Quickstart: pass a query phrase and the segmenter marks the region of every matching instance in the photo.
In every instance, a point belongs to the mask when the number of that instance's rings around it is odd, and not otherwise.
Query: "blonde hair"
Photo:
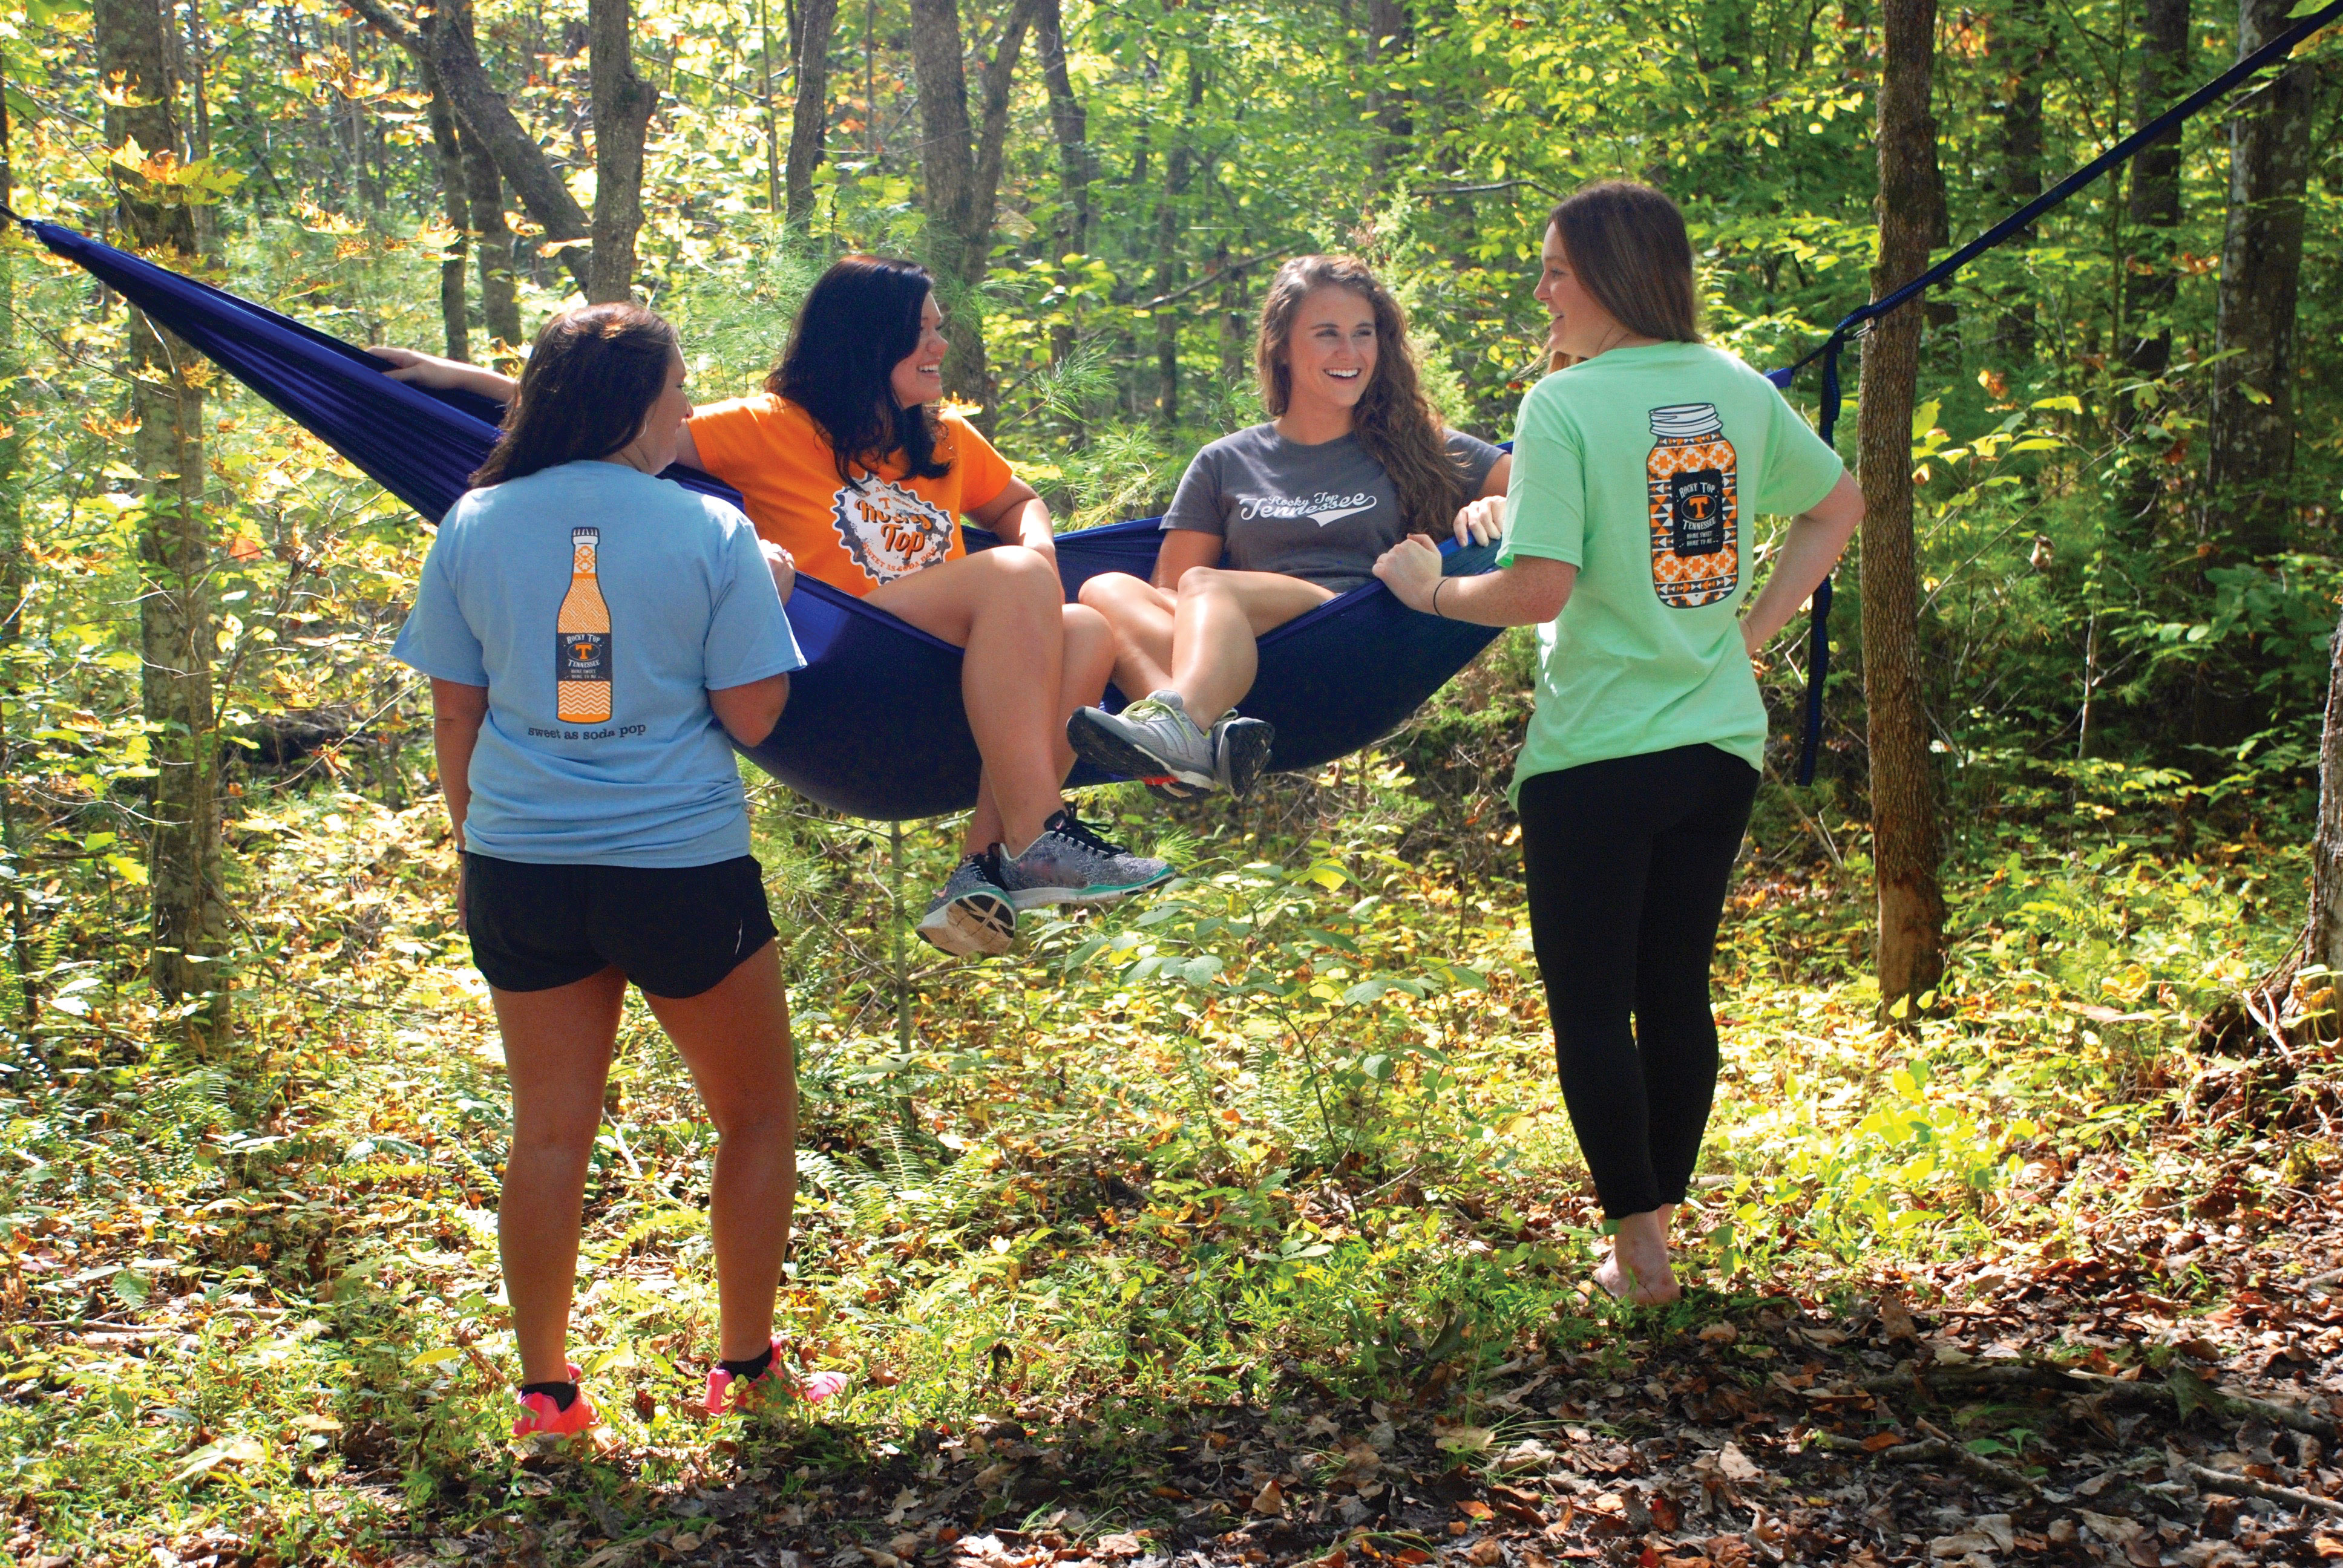
[[[1292,375],[1288,357],[1294,318],[1310,293],[1330,287],[1350,291],[1369,305],[1373,314],[1378,348],[1375,371],[1353,409],[1353,432],[1364,450],[1393,477],[1403,518],[1410,531],[1442,534],[1465,498],[1463,473],[1447,448],[1445,426],[1424,396],[1403,309],[1363,261],[1346,256],[1305,256],[1286,261],[1274,275],[1264,300],[1256,343],[1256,367],[1263,407],[1273,419],[1285,412],[1292,398]]]

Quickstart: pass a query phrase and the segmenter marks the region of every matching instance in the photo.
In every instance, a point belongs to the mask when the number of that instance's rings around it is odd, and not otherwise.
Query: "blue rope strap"
[[[1855,309],[1836,325],[1823,344],[1789,367],[1768,373],[1768,378],[1786,391],[1798,371],[1819,358],[1823,367],[1817,429],[1825,442],[1832,442],[1842,402],[1838,356],[1848,339],[2032,225],[2042,215],[2058,206],[2265,68],[2284,61],[2296,46],[2343,14],[2343,0],[2334,0],[2301,17],[2216,77],[1936,265],[1886,296]],[[1818,755],[1823,719],[1823,694],[1829,664],[1828,619],[1833,584],[1826,576],[1812,598],[1809,664],[1804,707],[1805,724],[1796,783],[1811,785]]]

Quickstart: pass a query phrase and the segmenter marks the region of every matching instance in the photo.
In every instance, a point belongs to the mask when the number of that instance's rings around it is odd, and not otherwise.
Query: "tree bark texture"
[[[23,512],[25,487],[23,459],[28,420],[16,415],[12,398],[0,406],[0,648],[18,637],[26,587]],[[29,910],[21,877],[10,879],[7,900],[19,1020],[27,1029],[38,1014],[37,963]],[[0,668],[0,843],[13,862],[21,862],[12,794],[16,759],[8,707],[16,695],[13,679]],[[16,337],[12,260],[0,251],[0,386],[15,387],[22,369]],[[0,206],[9,206],[14,199],[11,126],[4,81],[0,81]]]
[[[658,105],[659,91],[636,74],[630,55],[631,0],[588,0],[589,76],[597,180],[591,224],[592,245],[586,294],[590,304],[631,301],[636,262],[636,240],[642,222],[641,188],[648,124]]]
[[[468,309],[466,276],[471,221],[466,169],[456,118],[439,88],[435,72],[427,60],[417,58],[416,65],[427,96],[427,117],[438,162],[444,212],[457,236],[445,250],[441,266],[440,299],[447,357],[468,363]]]
[[[2207,484],[2212,511],[2205,532],[2215,548],[2209,561],[2254,559],[2284,548],[2288,530],[2295,429],[2293,413],[2294,337],[2304,232],[2303,199],[2317,93],[2317,66],[2300,59],[2289,62],[2249,95],[2230,126],[2230,180],[2217,307],[2217,353],[2228,355],[2215,365]],[[2238,50],[2245,55],[2284,28],[2293,0],[2241,0]]]
[[[828,60],[835,28],[837,0],[803,0],[796,13],[796,95],[792,106],[786,189],[787,223],[793,231],[809,228],[815,209],[814,174],[824,158],[830,116]]]
[[[473,42],[471,0],[446,0],[412,26],[380,0],[350,0],[351,8],[375,29],[420,58],[429,58],[462,128],[475,137],[531,218],[544,229],[546,243],[589,239],[592,224],[536,141],[519,123],[487,74]],[[559,253],[581,290],[591,290],[591,257],[585,245],[572,245]]]
[[[1038,0],[1033,25],[1036,46],[1044,77],[1059,163],[1061,200],[1053,233],[1057,258],[1088,253],[1091,218],[1091,188],[1096,174],[1096,159],[1087,139],[1087,114],[1073,88],[1066,55],[1061,0]],[[1053,365],[1062,364],[1077,346],[1078,327],[1070,308],[1067,319],[1052,325],[1051,353]]]
[[[2123,317],[2126,325],[2125,367],[2132,377],[2144,380],[2163,377],[2171,360],[2171,312],[2178,291],[2171,236],[2181,220],[2181,133],[2177,126],[2143,147],[2132,161],[2128,218],[2134,229],[2125,278]],[[2136,118],[2142,125],[2162,112],[2187,84],[2191,0],[2145,0]],[[2137,461],[2125,487],[2120,527],[2129,545],[2143,549],[2153,533],[2155,502],[2162,486],[2161,462]],[[2138,401],[2119,398],[2115,416],[2126,436],[2147,421]]]
[[[992,389],[987,359],[980,286],[986,272],[1003,163],[1010,95],[1015,63],[1039,0],[1015,0],[995,53],[982,69],[980,129],[971,131],[958,0],[911,0],[913,64],[922,129],[922,175],[929,226],[929,248],[946,309],[953,320],[944,367],[945,388],[954,397],[982,406],[975,423],[990,431]]]
[[[1861,553],[1862,630],[1878,910],[1876,964],[1883,1006],[1934,990],[1942,976],[1944,903],[1939,882],[1940,833],[1923,693],[1912,477],[1911,434],[1923,315],[1908,306],[1878,321],[1864,342],[1858,420],[1859,475],[1866,507]],[[1925,270],[1929,250],[1927,193],[1936,186],[1936,123],[1930,109],[1936,0],[1885,0],[1881,9],[1885,50],[1877,109],[1879,256],[1871,278],[1875,299]]]
[[[1186,111],[1178,136],[1165,156],[1165,182],[1158,210],[1158,266],[1155,281],[1157,297],[1170,296],[1184,282],[1179,229],[1184,214],[1182,201],[1192,181],[1194,166],[1192,141],[1195,114],[1204,96],[1205,76],[1194,51],[1187,56]],[[1159,393],[1156,415],[1166,429],[1178,426],[1181,410],[1181,382],[1179,360],[1179,333],[1183,312],[1161,307],[1155,311]]]
[[[516,240],[505,215],[503,181],[495,162],[482,143],[458,125],[458,140],[462,154],[481,284],[482,322],[488,337],[517,350],[524,342],[514,263]]]
[[[2330,676],[2320,751],[2318,816],[2314,845],[2312,885],[2306,958],[2343,977],[2343,623],[2330,643]]]
[[[2000,105],[1999,166],[1994,176],[1994,197],[2006,210],[2014,210],[2041,194],[2044,132],[2042,84],[2050,55],[2042,0],[2010,0],[2007,9],[1995,24],[1990,41],[1989,63]],[[2036,333],[2035,308],[2022,284],[1996,323],[1996,349],[2016,365],[2032,357]],[[2029,227],[2016,241],[2021,246],[2031,244],[2035,232]]]
[[[208,997],[190,1020],[191,1035],[212,1044],[225,1042],[230,1023],[227,987],[214,960],[224,950],[227,920],[221,890],[217,780],[218,749],[210,662],[214,645],[202,439],[202,366],[186,346],[132,309],[127,319],[127,362],[143,513],[139,523],[143,704],[155,778],[149,850],[153,985],[166,1001]],[[178,147],[170,20],[157,0],[96,0],[93,18],[99,71],[122,79],[122,101],[107,107],[106,136],[114,146],[131,136],[151,151]],[[114,166],[123,225],[141,249],[163,251],[184,268],[196,258],[197,239],[190,208],[150,189],[136,173]]]

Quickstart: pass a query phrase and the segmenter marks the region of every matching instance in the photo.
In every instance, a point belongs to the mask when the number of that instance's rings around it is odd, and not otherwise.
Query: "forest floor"
[[[592,1442],[515,1442],[491,1211],[507,1113],[486,1004],[443,908],[447,846],[435,799],[396,809],[347,789],[263,793],[232,826],[249,940],[237,1046],[208,1056],[167,1044],[174,1020],[105,961],[64,962],[0,1085],[0,1433],[10,1555],[31,1563],[839,1564],[1245,1563],[2308,1563],[2343,1555],[2343,1062],[2318,1050],[2217,1057],[2193,1044],[2193,1019],[2285,946],[2304,860],[2255,841],[2192,846],[1993,818],[1967,827],[1951,890],[1957,937],[1945,991],[1903,1025],[1882,1025],[1863,966],[1867,904],[1859,833],[1785,804],[1762,820],[1719,955],[1727,1064],[1693,1211],[1680,1305],[1627,1312],[1591,1286],[1601,1236],[1564,1116],[1503,834],[1432,824],[1382,761],[1332,787],[1169,821],[1121,799],[1131,836],[1169,841],[1197,874],[1154,905],[1037,929],[1018,964],[914,967],[909,1051],[894,1029],[882,836],[760,804],[760,845],[789,939],[806,1106],[799,1229],[783,1312],[801,1358],[855,1376],[835,1405],[708,1422],[694,1412],[714,1322],[703,1208],[709,1141],[670,1050],[630,1011],[595,1167],[574,1351],[608,1420]],[[913,890],[943,863],[940,834],[911,835]]]

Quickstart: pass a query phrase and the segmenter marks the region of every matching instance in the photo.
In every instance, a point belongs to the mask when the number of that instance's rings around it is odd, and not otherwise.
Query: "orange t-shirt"
[[[856,485],[840,480],[830,442],[803,408],[769,392],[700,407],[687,425],[703,469],[742,492],[745,510],[759,534],[789,550],[799,571],[859,597],[897,578],[964,555],[959,517],[996,498],[1015,476],[1006,460],[958,414],[942,413],[935,456],[950,468],[940,478],[907,477],[901,463],[884,464],[874,473],[855,464]]]

